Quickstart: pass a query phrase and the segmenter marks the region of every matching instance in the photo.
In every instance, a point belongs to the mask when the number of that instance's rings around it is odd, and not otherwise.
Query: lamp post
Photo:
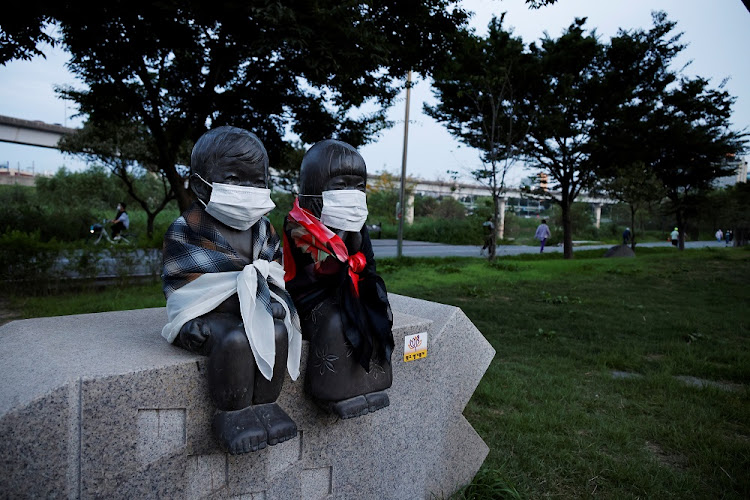
[[[406,169],[407,155],[408,135],[410,96],[410,92],[412,84],[411,77],[412,73],[410,69],[407,74],[406,91],[404,134],[403,149],[399,199],[398,216],[397,251],[397,257],[401,258],[402,254],[403,228],[405,201],[405,189]]]

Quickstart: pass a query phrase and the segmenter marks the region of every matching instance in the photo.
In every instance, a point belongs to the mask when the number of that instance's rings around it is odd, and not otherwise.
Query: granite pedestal
[[[278,404],[298,423],[298,437],[251,454],[234,456],[222,452],[209,429],[214,407],[208,396],[205,378],[205,358],[169,345],[160,335],[167,313],[161,308],[14,321],[0,328],[0,371],[3,383],[0,393],[0,492],[13,498],[128,498],[338,499],[361,498],[414,499],[447,496],[474,477],[489,450],[461,413],[496,352],[459,308],[390,294],[394,315],[393,386],[388,390],[391,406],[359,418],[340,420],[321,411],[303,392],[307,342],[303,347],[302,374],[296,383],[287,378]],[[404,338],[417,333],[427,336],[427,356],[404,362]]]

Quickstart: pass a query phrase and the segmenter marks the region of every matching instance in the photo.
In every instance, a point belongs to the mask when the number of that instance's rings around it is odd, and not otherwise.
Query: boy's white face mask
[[[347,189],[345,190],[335,190],[325,191],[322,193],[323,203],[320,220],[324,225],[334,228],[352,232],[359,232],[363,226],[368,216],[368,211],[366,201],[366,194],[361,191],[353,189]]]
[[[208,182],[199,175],[195,174],[201,180],[212,187],[209,203],[205,204],[200,200],[204,204],[207,213],[228,226],[238,230],[247,230],[276,206],[270,197],[270,189]]]

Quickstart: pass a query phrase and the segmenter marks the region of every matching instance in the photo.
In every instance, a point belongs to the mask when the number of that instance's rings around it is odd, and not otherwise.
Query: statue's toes
[[[297,427],[295,422],[274,402],[260,405],[256,405],[253,407],[257,416],[264,426],[267,436],[268,445],[275,445],[293,438],[297,435]]]
[[[369,406],[365,396],[355,396],[355,397],[340,401],[331,404],[330,408],[332,412],[340,418],[343,419],[353,418],[365,415],[369,412]]]
[[[248,407],[241,410],[233,411],[220,411],[214,416],[213,427],[216,438],[223,449],[234,455],[256,451],[265,447],[267,443],[267,435],[265,429],[253,411],[253,407]]]
[[[265,433],[254,432],[250,435],[245,436],[240,440],[240,444],[239,449],[241,450],[240,453],[247,453],[257,451],[266,447],[267,443],[265,437]]]
[[[390,403],[388,395],[383,391],[379,391],[366,394],[365,395],[368,405],[368,411],[371,413],[386,407],[389,406]]]

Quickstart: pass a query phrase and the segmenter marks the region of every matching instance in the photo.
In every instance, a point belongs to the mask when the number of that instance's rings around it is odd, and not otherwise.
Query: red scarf
[[[361,251],[349,257],[346,246],[340,237],[334,233],[310,212],[300,207],[298,198],[296,198],[292,209],[289,213],[289,218],[297,224],[293,224],[290,233],[295,245],[304,253],[309,253],[314,261],[316,271],[324,274],[328,274],[322,265],[327,258],[332,256],[341,263],[346,265],[351,279],[354,296],[359,298],[359,275],[364,269],[366,265],[366,258]],[[283,260],[285,269],[285,281],[289,281],[296,276],[296,267],[286,233],[284,232]]]

